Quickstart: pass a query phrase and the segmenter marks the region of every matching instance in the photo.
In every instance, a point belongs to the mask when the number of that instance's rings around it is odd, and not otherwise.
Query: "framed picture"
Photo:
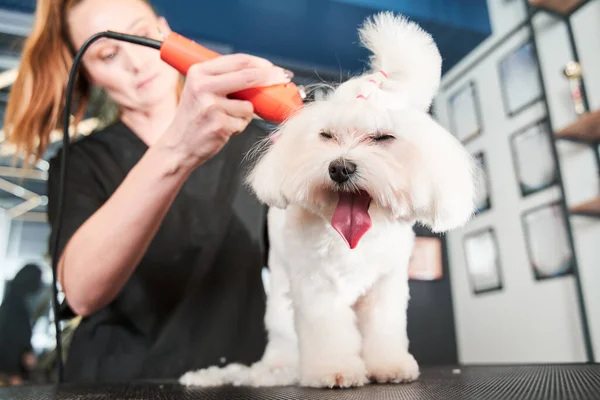
[[[552,143],[553,138],[547,120],[542,120],[530,125],[512,135],[510,141],[511,149],[513,157],[513,163],[516,177],[522,196],[527,196],[550,187],[557,183],[558,177],[558,171],[553,154]]]
[[[442,279],[443,275],[442,243],[440,238],[436,237],[416,237],[414,246],[409,265],[409,279],[427,281]]]
[[[506,55],[500,62],[499,69],[500,82],[504,107],[508,116],[512,117],[516,115],[541,99],[543,94],[539,79],[539,66],[537,62],[532,42],[526,42]]]
[[[491,209],[491,200],[489,179],[489,175],[484,153],[480,152],[474,155],[477,164],[476,177],[476,183],[477,187],[475,203],[477,215],[487,210]]]
[[[464,238],[464,247],[466,266],[469,281],[474,295],[501,290],[503,286],[503,279],[501,275],[501,265],[498,245],[494,228],[488,228],[467,234]]]
[[[456,91],[449,99],[449,114],[452,133],[463,143],[464,143],[476,137],[482,133],[482,118],[478,100],[476,83],[471,81]]]
[[[573,251],[569,243],[565,216],[559,203],[555,202],[526,211],[522,216],[522,221],[530,264],[536,281],[567,275],[573,273]]]

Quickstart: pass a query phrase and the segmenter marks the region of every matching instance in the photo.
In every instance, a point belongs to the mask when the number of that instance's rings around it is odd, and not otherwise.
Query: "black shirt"
[[[162,379],[177,378],[189,370],[232,362],[251,363],[262,357],[266,340],[263,318],[265,309],[265,294],[260,273],[265,262],[263,236],[265,210],[249,192],[243,182],[246,171],[245,154],[265,133],[255,121],[243,133],[232,138],[222,151],[191,174],[174,201],[144,257],[118,296],[110,304],[91,316],[83,319],[74,333],[65,367],[65,381],[90,382],[127,381],[133,379]],[[123,122],[118,122],[69,146],[65,202],[59,247],[61,253],[72,233],[110,197],[148,148]],[[52,229],[51,242],[55,236],[60,163],[59,153],[51,160],[48,184],[48,214]]]

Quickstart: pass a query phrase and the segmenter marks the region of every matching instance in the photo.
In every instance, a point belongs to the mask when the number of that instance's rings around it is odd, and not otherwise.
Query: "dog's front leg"
[[[361,386],[368,382],[365,364],[360,356],[361,346],[361,338],[356,324],[355,313],[350,304],[346,304],[332,288],[322,289],[328,285],[319,285],[315,279],[308,281],[293,281],[294,291],[294,314],[299,343],[300,357],[300,382],[302,386],[321,387],[348,387]]]
[[[358,319],[358,325],[363,337],[363,356],[368,372],[369,378],[381,383],[394,383],[415,381],[419,375],[419,368],[417,362],[408,350],[409,344],[406,327],[406,313],[409,297],[409,290],[406,269],[397,268],[389,275],[383,276],[371,289],[368,293],[359,300],[355,307]]]

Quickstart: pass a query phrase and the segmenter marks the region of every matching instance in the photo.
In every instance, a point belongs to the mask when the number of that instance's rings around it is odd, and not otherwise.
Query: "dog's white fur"
[[[391,13],[381,13],[365,22],[359,31],[362,42],[372,53],[371,70],[342,84],[326,99],[309,104],[280,128],[276,143],[264,143],[261,155],[247,179],[259,199],[270,206],[268,221],[270,243],[269,264],[271,279],[265,322],[270,337],[263,359],[250,367],[235,364],[222,368],[215,367],[187,373],[179,382],[188,385],[217,385],[228,384],[261,386],[297,384],[318,387],[341,387],[360,386],[372,380],[379,382],[405,382],[415,380],[419,374],[418,364],[408,350],[406,312],[409,296],[407,271],[413,245],[413,223],[420,222],[438,233],[463,225],[472,216],[474,195],[473,160],[458,141],[426,114],[440,83],[441,57],[431,37],[414,23]],[[366,190],[372,198],[369,211],[373,226],[352,250],[331,225],[332,214],[337,203],[337,191],[348,189]],[[340,158],[353,161],[358,168],[344,189],[329,177],[329,162]],[[370,139],[376,133],[390,134],[396,138],[378,142]],[[334,135],[329,140],[320,135],[321,131]]]

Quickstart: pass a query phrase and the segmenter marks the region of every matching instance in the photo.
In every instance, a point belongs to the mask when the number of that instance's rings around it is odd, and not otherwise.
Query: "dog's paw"
[[[388,359],[370,366],[368,375],[371,380],[380,383],[406,383],[414,381],[419,377],[420,373],[418,364],[413,356],[407,353],[406,355],[394,360]]]
[[[346,388],[363,386],[369,382],[367,371],[364,364],[360,358],[346,363],[342,362],[331,365],[312,365],[303,372],[300,382],[301,386],[321,388]]]

